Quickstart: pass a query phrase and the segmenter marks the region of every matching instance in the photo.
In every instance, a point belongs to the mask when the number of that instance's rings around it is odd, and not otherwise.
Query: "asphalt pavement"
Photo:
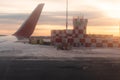
[[[0,59],[0,80],[120,80],[120,59],[116,59],[108,58],[110,59],[104,58],[79,58],[81,59],[73,60],[62,60],[64,59],[58,60],[45,60],[33,59],[35,60],[29,59],[31,60],[23,59]]]

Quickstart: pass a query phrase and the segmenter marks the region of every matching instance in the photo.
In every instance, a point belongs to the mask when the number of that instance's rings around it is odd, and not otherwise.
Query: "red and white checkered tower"
[[[74,33],[73,34],[76,36],[74,37],[74,42],[75,44],[79,44],[81,45],[84,44],[85,41],[83,41],[83,40],[85,40],[85,35],[86,35],[86,26],[87,26],[88,19],[84,19],[83,17],[80,18],[80,17],[75,17],[73,18],[73,31]],[[82,41],[81,40],[82,40]]]
[[[77,18],[73,18],[73,29],[78,35],[83,34],[81,35],[86,35],[86,28],[88,20],[89,19],[85,19],[82,17],[83,18],[78,17]]]

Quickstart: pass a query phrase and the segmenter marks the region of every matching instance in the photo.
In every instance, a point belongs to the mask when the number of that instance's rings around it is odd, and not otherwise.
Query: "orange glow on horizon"
[[[87,29],[87,34],[97,34],[108,35],[119,36],[119,26],[96,26],[98,27],[94,26],[88,26]]]
[[[95,34],[108,35],[119,36],[119,26],[87,26],[87,31],[86,29],[87,33],[88,34]],[[65,29],[65,26],[55,25],[38,25],[36,28],[35,33],[34,31],[33,36],[50,36],[51,34],[51,30],[61,30]],[[72,26],[69,26],[69,29],[72,29]]]
[[[50,36],[51,34],[51,30],[62,30],[66,29],[66,27],[61,25],[37,25],[35,30],[33,34],[33,36]],[[68,29],[72,29],[72,27],[70,25]]]
[[[119,36],[119,26],[87,26],[87,31],[86,29],[87,33],[88,34],[99,34],[108,35]],[[66,28],[65,26],[59,25],[37,25],[35,30],[32,36],[50,36],[51,34],[51,30],[62,30]],[[4,29],[2,30],[0,30],[0,35],[12,35],[16,30],[17,29],[12,30],[14,29],[10,30]],[[69,29],[72,29],[72,26],[69,26]]]

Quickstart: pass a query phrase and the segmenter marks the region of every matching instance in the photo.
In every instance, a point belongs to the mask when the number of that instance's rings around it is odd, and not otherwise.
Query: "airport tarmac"
[[[120,80],[120,49],[118,48],[87,48],[83,47],[77,48],[72,48],[72,50],[67,50],[69,51],[63,50],[58,50],[53,46],[36,45],[24,44],[18,42],[16,43],[10,43],[12,44],[8,46],[4,46],[8,44],[6,43],[5,43],[1,46],[0,47],[0,80]]]
[[[81,58],[74,60],[68,60],[63,59],[55,60],[42,60],[36,59],[32,60],[32,59],[27,60],[23,59],[0,59],[0,80],[120,80],[120,59],[112,58],[90,58],[86,57],[88,58]]]

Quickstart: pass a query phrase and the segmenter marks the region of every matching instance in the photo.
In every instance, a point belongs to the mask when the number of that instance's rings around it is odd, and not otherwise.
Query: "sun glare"
[[[104,2],[105,3],[102,2],[98,4],[95,5],[102,10],[103,10],[103,13],[107,14],[105,15],[110,17],[113,18],[120,18],[120,8],[119,10],[120,5],[116,3],[110,3],[106,2],[108,3]]]
[[[108,13],[108,17],[109,16],[113,18],[120,19],[120,12],[114,11],[115,12]]]

